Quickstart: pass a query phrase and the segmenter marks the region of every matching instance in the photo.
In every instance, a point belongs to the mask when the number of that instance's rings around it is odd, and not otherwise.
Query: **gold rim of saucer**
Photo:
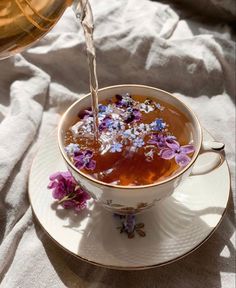
[[[164,90],[157,88],[145,85],[133,84],[122,84],[118,85],[108,86],[98,90],[98,93],[107,90],[115,88],[133,87],[144,88],[161,92],[165,93],[174,98],[182,104],[190,113],[194,118],[197,124],[197,129],[200,135],[200,141],[199,146],[192,159],[190,163],[179,172],[176,174],[167,178],[168,179],[162,181],[146,185],[132,186],[128,186],[112,184],[100,181],[84,173],[75,167],[68,158],[64,150],[64,148],[60,135],[61,127],[69,111],[75,106],[77,106],[80,101],[85,98],[90,96],[91,94],[89,93],[79,99],[70,106],[64,113],[59,123],[58,127],[57,136],[59,148],[61,154],[68,165],[81,176],[86,179],[90,181],[94,182],[100,185],[112,188],[123,189],[140,189],[162,185],[169,182],[183,174],[187,170],[194,164],[199,154],[202,145],[203,137],[202,128],[198,119],[194,112],[182,101],[172,94]]]

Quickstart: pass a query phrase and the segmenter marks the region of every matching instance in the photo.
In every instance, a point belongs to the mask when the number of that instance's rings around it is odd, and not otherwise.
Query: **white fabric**
[[[202,124],[216,138],[226,144],[226,155],[232,175],[232,190],[226,215],[218,229],[210,239],[200,248],[189,256],[171,265],[147,271],[132,272],[114,271],[93,266],[75,259],[54,244],[38,225],[33,217],[27,196],[27,183],[32,160],[42,140],[48,132],[56,127],[61,114],[79,96],[88,91],[88,73],[83,34],[73,15],[69,9],[54,29],[43,39],[22,54],[0,62],[0,287],[9,288],[22,287],[26,288],[41,287],[181,287],[233,288],[235,284],[235,225],[234,221],[235,179],[235,45],[232,28],[225,22],[214,22],[198,20],[193,10],[186,11],[171,5],[145,0],[92,0],[95,20],[95,40],[97,49],[98,73],[100,87],[124,83],[134,83],[150,85],[175,93],[197,113]],[[223,1],[212,1],[220,11]],[[233,5],[231,1],[227,1],[223,8],[233,11],[226,4]]]

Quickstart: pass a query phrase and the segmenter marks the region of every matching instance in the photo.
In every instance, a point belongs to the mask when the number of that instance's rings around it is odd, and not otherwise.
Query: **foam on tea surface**
[[[193,142],[188,127],[189,121],[183,114],[174,107],[161,101],[156,101],[148,97],[137,95],[126,94],[116,95],[110,99],[102,102],[99,106],[98,120],[99,124],[99,146],[94,140],[93,111],[89,108],[79,113],[78,120],[69,127],[65,137],[65,149],[70,160],[78,169],[94,178],[104,182],[119,185],[145,185],[164,180],[179,171],[189,163],[194,150]]]

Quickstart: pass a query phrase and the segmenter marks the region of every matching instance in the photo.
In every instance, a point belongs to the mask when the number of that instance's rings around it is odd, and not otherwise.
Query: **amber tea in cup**
[[[135,186],[152,184],[164,180],[178,172],[189,163],[194,152],[193,140],[187,128],[189,121],[187,117],[175,107],[166,102],[142,95],[135,95],[127,93],[113,95],[99,104],[99,112],[98,116],[99,128],[99,139],[98,144],[94,139],[93,113],[90,107],[82,111],[78,111],[78,119],[73,121],[65,134],[64,144],[66,153],[76,168],[93,178],[106,183],[125,186]]]

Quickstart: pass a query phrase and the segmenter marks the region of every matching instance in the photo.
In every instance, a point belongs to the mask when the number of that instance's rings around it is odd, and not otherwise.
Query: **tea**
[[[189,122],[185,115],[169,104],[162,101],[156,101],[148,97],[137,95],[124,94],[116,95],[105,101],[99,104],[98,122],[99,126],[99,146],[94,139],[93,113],[91,107],[85,110],[80,112],[77,120],[69,126],[65,138],[65,150],[70,160],[78,169],[92,177],[103,182],[118,185],[130,185],[135,186],[152,184],[164,180],[182,169],[190,162],[194,151],[193,143],[189,129]]]

